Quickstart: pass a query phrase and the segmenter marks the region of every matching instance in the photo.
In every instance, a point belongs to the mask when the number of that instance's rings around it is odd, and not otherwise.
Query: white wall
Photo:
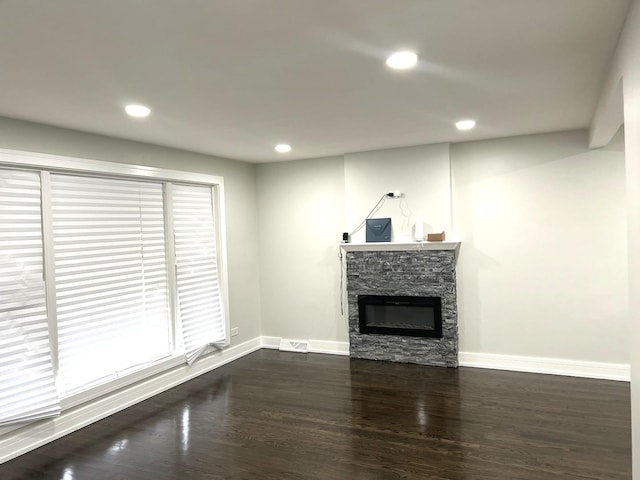
[[[405,193],[407,202],[414,214],[423,216],[427,224],[436,224],[448,230],[450,222],[449,145],[433,145],[350,154],[346,156],[257,165],[259,225],[263,335],[293,339],[348,342],[348,323],[340,308],[340,280],[339,245],[344,231],[352,231],[372,208],[383,193],[397,189]],[[391,217],[396,238],[401,234],[409,235],[413,222],[406,224],[397,200],[389,199],[375,216]],[[351,238],[353,242],[364,241],[366,233],[363,229]]]
[[[240,335],[232,338],[232,345],[260,336],[260,294],[258,276],[258,252],[255,230],[257,219],[255,176],[255,167],[250,164],[146,144],[84,133],[0,117],[0,148],[28,151],[98,160],[144,165],[223,176],[225,180],[229,282],[230,292],[230,313],[231,327],[238,327]]]
[[[260,271],[263,319],[262,335],[302,340],[346,341],[347,337],[347,324],[340,318],[340,266],[338,258],[338,246],[344,226],[344,169],[342,156],[315,160],[263,164],[257,165],[259,226],[253,237],[260,245]]]
[[[615,104],[619,101],[618,86],[622,78],[622,87],[625,133],[626,178],[628,239],[629,308],[629,315],[631,326],[630,344],[631,360],[632,445],[633,451],[633,480],[640,480],[640,294],[640,234],[640,64],[638,53],[640,42],[640,0],[634,0],[631,7],[604,85],[597,110],[591,127],[592,141],[599,132],[614,130],[617,124],[610,125],[611,117],[608,113],[616,110]]]
[[[640,247],[640,91],[640,66],[637,62],[637,57],[635,53],[628,61],[636,64],[627,70],[628,74],[624,76],[625,129],[627,133],[625,142],[626,156],[628,222],[629,258],[629,285],[630,297],[629,310],[632,332],[630,339],[632,378],[631,389],[633,429],[633,480],[640,480]],[[640,45],[640,5],[635,10],[635,46]]]
[[[349,154],[345,155],[345,176],[346,224],[345,231],[351,232],[357,227],[383,194],[395,190],[401,190],[405,196],[405,200],[386,199],[384,204],[375,215],[376,218],[392,218],[393,241],[409,241],[412,237],[412,229],[417,219],[422,218],[425,233],[445,230],[450,234],[450,179],[449,144],[436,144]],[[356,243],[365,242],[365,227],[352,236],[351,242]],[[413,215],[408,218],[402,213],[401,202],[405,212],[408,206]]]
[[[337,249],[341,231],[353,229],[386,190],[402,189],[413,212],[451,232],[451,181],[453,185],[453,229],[462,242],[458,266],[461,351],[482,354],[497,354],[628,365],[626,304],[627,298],[623,143],[611,148],[589,151],[584,130],[448,145],[426,146],[352,154],[340,157],[258,165],[263,335],[305,340],[348,341],[346,321],[339,313]],[[396,200],[389,200],[376,216],[391,216],[401,226],[403,220]],[[365,239],[363,231],[354,241]]]
[[[626,315],[627,294],[626,261],[626,224],[624,196],[624,157],[621,141],[609,150],[588,150],[586,131],[577,131],[517,137],[451,145],[454,225],[463,242],[458,263],[458,295],[460,330],[460,350],[466,352],[514,355],[627,364],[630,356],[626,346],[629,330]]]

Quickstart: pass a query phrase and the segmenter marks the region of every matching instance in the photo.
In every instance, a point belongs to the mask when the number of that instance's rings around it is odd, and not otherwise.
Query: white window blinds
[[[163,190],[162,184],[136,181],[51,174],[55,279],[60,373],[64,391],[68,393],[95,383],[115,378],[121,373],[147,364],[171,353],[171,343],[166,271]]]
[[[48,323],[43,274],[43,251],[42,240],[40,179],[38,173],[0,170],[0,425],[20,421],[26,421],[56,415],[60,410],[54,379],[49,341]]]
[[[222,177],[91,161],[86,170],[83,163],[74,159],[48,158],[41,163],[35,155],[0,154],[3,162],[0,167],[0,426],[60,414],[60,400],[74,406],[176,365],[180,357],[191,363],[202,354],[225,347],[229,341],[227,327],[223,216],[218,217],[218,195],[222,196]],[[32,171],[33,165],[41,165],[41,171]]]
[[[173,216],[177,272],[178,309],[188,364],[194,363],[197,357],[211,348],[222,348],[226,341],[226,332],[219,278],[212,192],[211,187],[179,185],[173,185]]]

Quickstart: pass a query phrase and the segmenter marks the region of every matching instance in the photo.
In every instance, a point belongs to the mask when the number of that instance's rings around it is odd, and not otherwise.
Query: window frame
[[[124,387],[131,385],[185,363],[184,354],[178,344],[179,328],[177,321],[177,292],[175,278],[175,247],[173,243],[173,219],[169,208],[171,183],[191,184],[210,187],[212,191],[213,211],[215,221],[218,270],[221,296],[224,312],[225,344],[230,346],[230,327],[227,249],[224,180],[221,176],[139,165],[6,149],[0,149],[0,168],[39,171],[43,190],[42,207],[43,262],[53,368],[58,380],[57,331],[55,312],[55,284],[48,279],[53,278],[52,229],[50,211],[50,196],[44,199],[48,183],[48,174],[56,173],[153,182],[163,184],[165,208],[165,231],[169,304],[173,350],[169,357],[127,372],[117,379],[93,386],[85,390],[60,397],[61,409],[64,411]]]

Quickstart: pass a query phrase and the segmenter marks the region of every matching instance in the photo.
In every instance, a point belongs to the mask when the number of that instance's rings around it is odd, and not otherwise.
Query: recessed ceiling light
[[[275,146],[275,150],[280,153],[287,153],[291,151],[291,146],[287,144],[279,144]]]
[[[137,105],[133,104],[125,106],[125,110],[128,115],[133,117],[142,118],[146,117],[150,114],[151,110],[147,107],[143,105]]]
[[[409,51],[400,51],[394,53],[386,59],[386,65],[393,69],[400,70],[409,69],[415,67],[417,63],[418,57],[416,53]]]
[[[474,128],[476,124],[476,122],[477,121],[468,119],[469,120],[462,120],[455,123],[455,127],[456,126],[458,130],[469,130]]]

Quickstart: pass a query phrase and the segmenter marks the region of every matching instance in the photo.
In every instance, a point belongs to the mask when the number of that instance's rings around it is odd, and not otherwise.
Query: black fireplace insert
[[[358,295],[359,329],[361,334],[379,334],[442,338],[441,297],[365,295]]]

